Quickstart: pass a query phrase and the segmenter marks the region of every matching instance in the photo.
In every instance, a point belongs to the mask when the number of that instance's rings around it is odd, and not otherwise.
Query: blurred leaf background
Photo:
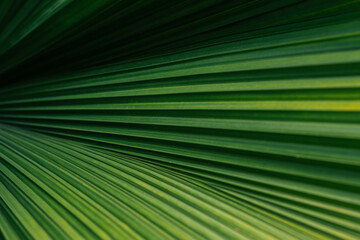
[[[360,2],[356,0],[288,0],[280,1],[260,0],[234,1],[212,0],[189,1],[141,0],[92,0],[2,0],[0,6],[0,238],[9,240],[20,239],[256,239],[302,239],[360,239]]]

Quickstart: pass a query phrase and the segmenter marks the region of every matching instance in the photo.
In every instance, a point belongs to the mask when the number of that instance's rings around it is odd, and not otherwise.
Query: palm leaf
[[[360,30],[360,2],[351,0],[343,1],[177,1],[150,1],[44,1],[0,2],[0,77],[2,85],[0,100],[0,159],[1,235],[6,239],[294,239],[360,239]]]

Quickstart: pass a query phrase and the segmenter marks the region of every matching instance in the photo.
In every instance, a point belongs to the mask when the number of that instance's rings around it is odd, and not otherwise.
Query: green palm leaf
[[[329,1],[174,1],[55,1],[4,1],[0,3],[0,154],[0,237],[7,239],[353,239],[360,239],[360,2],[355,0]]]

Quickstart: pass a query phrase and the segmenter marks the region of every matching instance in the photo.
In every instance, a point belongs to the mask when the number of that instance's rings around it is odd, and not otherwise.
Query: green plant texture
[[[93,240],[154,239],[215,240],[219,239],[270,240],[360,240],[360,0],[354,0],[190,0],[1,0],[0,8],[0,239],[11,240]]]

